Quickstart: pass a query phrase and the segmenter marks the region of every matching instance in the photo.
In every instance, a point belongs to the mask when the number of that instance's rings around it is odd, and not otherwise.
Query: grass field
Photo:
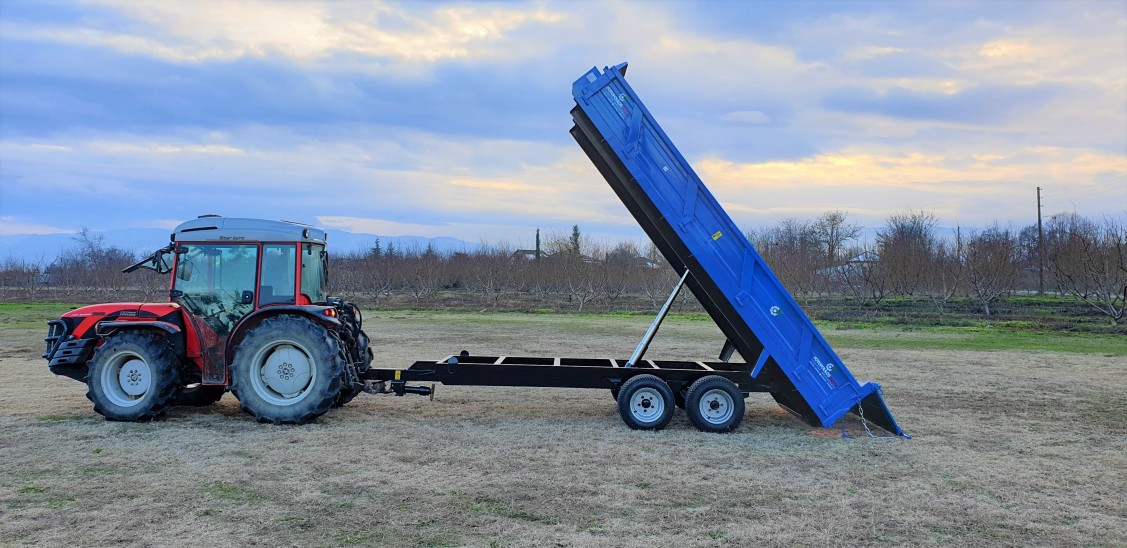
[[[868,439],[855,418],[845,424],[850,440],[838,430],[813,429],[778,408],[767,394],[752,394],[742,428],[730,435],[702,435],[680,413],[666,431],[651,433],[627,430],[606,391],[438,387],[436,398],[363,396],[311,426],[281,427],[255,424],[229,395],[212,409],[173,409],[165,421],[149,424],[108,423],[93,413],[81,384],[49,374],[41,358],[44,321],[66,310],[66,305],[21,305],[0,304],[0,411],[0,545],[525,546],[688,546],[913,544],[1098,546],[1127,544],[1127,337],[1027,332],[1021,326],[909,328],[823,323],[819,325],[858,378],[882,383],[891,410],[913,440]],[[406,366],[416,358],[438,358],[464,348],[481,353],[618,357],[627,355],[650,320],[646,316],[379,312],[366,314],[380,367]],[[714,358],[724,339],[711,322],[687,314],[669,319],[649,352],[652,358],[689,359]]]

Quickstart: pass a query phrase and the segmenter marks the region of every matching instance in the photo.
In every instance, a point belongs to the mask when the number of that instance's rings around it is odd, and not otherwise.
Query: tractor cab
[[[173,243],[150,258],[146,267],[157,269],[169,264],[172,275],[170,301],[180,305],[186,319],[195,329],[206,384],[226,383],[225,351],[230,336],[247,316],[261,308],[285,305],[298,306],[327,304],[327,258],[324,231],[295,223],[264,220],[205,216],[181,224],[172,235]],[[190,339],[187,343],[188,355],[194,357],[196,347]]]

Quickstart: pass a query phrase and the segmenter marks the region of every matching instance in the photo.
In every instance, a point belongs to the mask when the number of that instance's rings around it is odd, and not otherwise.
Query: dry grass
[[[1122,358],[1088,354],[839,349],[857,377],[882,382],[893,413],[915,440],[867,440],[856,421],[847,425],[855,439],[842,439],[836,431],[813,430],[777,408],[766,394],[752,395],[743,427],[732,435],[707,435],[694,431],[682,414],[663,433],[634,433],[621,424],[609,395],[603,391],[440,387],[434,402],[418,397],[366,396],[304,428],[258,425],[242,414],[230,395],[212,409],[175,409],[163,423],[109,424],[94,415],[79,383],[50,375],[41,359],[40,330],[0,330],[0,463],[0,544],[109,545],[678,546],[932,544],[1011,545],[1127,545],[1127,457],[1127,369]],[[381,366],[405,365],[416,358],[437,358],[461,349],[512,354],[623,356],[646,326],[646,319],[489,315],[382,314],[368,319]],[[723,342],[718,331],[707,322],[674,321],[663,328],[650,356],[709,359]]]

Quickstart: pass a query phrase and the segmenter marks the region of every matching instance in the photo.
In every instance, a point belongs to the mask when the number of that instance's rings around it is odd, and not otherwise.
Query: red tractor
[[[159,418],[171,405],[212,405],[229,389],[239,401],[242,409],[263,422],[305,424],[368,389],[362,377],[371,366],[372,355],[359,310],[353,304],[329,297],[326,290],[327,260],[325,231],[293,223],[208,215],[179,225],[172,235],[170,244],[125,271],[148,269],[172,274],[168,303],[112,303],[81,307],[50,322],[45,357],[52,372],[86,383],[95,410],[109,420],[144,421]]]

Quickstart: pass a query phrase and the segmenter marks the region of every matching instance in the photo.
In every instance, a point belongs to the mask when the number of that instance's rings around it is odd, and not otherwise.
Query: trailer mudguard
[[[572,84],[576,105],[571,112],[575,125],[570,132],[677,273],[691,272],[686,283],[743,358],[754,366],[750,374],[757,382],[771,385],[776,402],[815,426],[829,427],[850,411],[892,433],[904,435],[884,403],[879,384],[858,382],[687,162],[625,80],[626,63],[603,70],[593,68]]]

